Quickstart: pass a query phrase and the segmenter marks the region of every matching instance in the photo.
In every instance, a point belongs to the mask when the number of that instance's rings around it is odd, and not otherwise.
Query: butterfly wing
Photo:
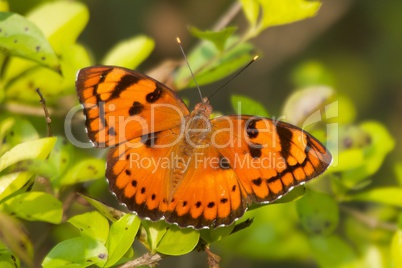
[[[166,222],[177,224],[182,227],[192,227],[197,229],[212,228],[229,225],[242,216],[246,210],[248,204],[246,195],[234,170],[230,168],[226,161],[213,146],[197,149],[193,153],[187,165],[189,167],[176,191],[165,215]]]
[[[271,202],[281,197],[294,187],[303,183],[323,173],[332,161],[332,157],[326,148],[310,134],[295,126],[283,122],[262,118],[261,117],[243,116],[223,116],[212,120],[215,135],[212,139],[212,143],[218,148],[220,154],[224,156],[236,174],[242,188],[247,194],[247,198],[255,203],[266,203]]]
[[[125,204],[131,211],[135,211],[140,217],[155,221],[163,218],[165,210],[167,210],[170,173],[172,161],[172,154],[180,142],[180,128],[147,134],[134,139],[129,142],[121,144],[109,150],[107,158],[106,176],[109,182],[110,190],[117,196],[118,200]]]
[[[245,197],[235,173],[232,169],[226,168],[223,164],[213,160],[220,156],[218,152],[214,147],[195,150],[187,163],[187,168],[186,172],[176,189],[172,193],[169,186],[172,182],[172,170],[181,156],[176,152],[184,140],[180,136],[180,128],[170,130],[162,131],[143,136],[132,140],[128,143],[123,143],[109,150],[107,158],[106,176],[109,181],[109,187],[119,200],[142,218],[153,220],[165,219],[169,222],[177,224],[182,227],[191,226],[198,229],[208,227],[216,227],[222,225],[227,225],[243,215],[247,204],[241,200]],[[202,163],[206,159],[212,163]]]
[[[155,220],[164,219],[168,222],[177,224],[182,227],[207,228],[229,225],[242,216],[251,203],[264,203],[274,201],[296,186],[305,182],[322,173],[330,164],[331,156],[324,146],[309,134],[292,125],[267,119],[248,116],[231,116],[212,119],[213,130],[210,139],[210,146],[193,149],[185,164],[186,169],[174,192],[169,188],[172,178],[172,170],[178,157],[184,157],[177,151],[185,140],[178,134],[183,130],[178,128],[150,134],[133,140],[130,144],[139,144],[130,147],[126,144],[122,144],[110,150],[108,157],[107,175],[111,189],[129,209],[136,212],[140,217]]]
[[[172,90],[159,82],[147,76],[131,70],[119,67],[105,66],[97,66],[81,69],[77,75],[76,85],[78,97],[84,108],[84,113],[86,117],[86,124],[89,138],[97,147],[111,146],[125,142],[149,133],[157,132],[173,128],[182,124],[183,117],[189,114],[188,108],[175,94]]]

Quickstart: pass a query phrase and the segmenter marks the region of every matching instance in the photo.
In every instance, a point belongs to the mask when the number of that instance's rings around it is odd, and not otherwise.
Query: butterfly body
[[[108,153],[106,174],[111,190],[123,204],[143,218],[155,221],[164,219],[181,227],[208,228],[229,225],[242,216],[250,204],[271,202],[279,198],[293,188],[321,174],[331,162],[331,156],[324,146],[312,136],[299,128],[286,123],[256,116],[240,115],[222,116],[210,120],[212,108],[207,99],[203,99],[191,113],[174,92],[161,83],[137,72],[118,67],[106,66],[83,68],[77,75],[77,92],[84,109],[89,137],[99,147],[103,146],[111,147]]]

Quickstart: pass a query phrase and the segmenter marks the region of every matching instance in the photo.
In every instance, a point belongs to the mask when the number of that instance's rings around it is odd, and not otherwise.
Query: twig
[[[211,252],[211,251],[207,245],[205,248],[205,250],[207,254],[207,261],[210,268],[219,268],[220,260],[221,262],[221,257]]]
[[[379,221],[378,219],[371,217],[370,216],[353,209],[344,206],[340,206],[341,210],[347,213],[355,218],[369,227],[373,229],[375,228],[379,228],[390,231],[395,231],[398,229],[397,225],[392,223]]]
[[[235,1],[229,8],[221,17],[215,24],[212,28],[212,31],[218,31],[222,29],[228,25],[238,13],[241,9],[241,6],[240,1]]]
[[[158,254],[154,254],[152,255],[149,253],[147,253],[132,261],[130,261],[121,266],[118,267],[121,268],[131,268],[143,266],[147,265],[149,266],[157,264],[161,259],[162,261],[162,256]]]
[[[47,122],[47,127],[48,137],[50,137],[52,136],[52,132],[50,122],[51,124],[51,120],[46,104],[46,102],[39,88],[37,88],[36,91],[38,94],[40,98],[40,102],[42,105],[45,114],[46,124]]]

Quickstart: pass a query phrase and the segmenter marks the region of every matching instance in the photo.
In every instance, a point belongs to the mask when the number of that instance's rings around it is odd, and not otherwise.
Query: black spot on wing
[[[262,182],[262,179],[261,178],[257,178],[257,179],[252,180],[252,183],[257,186],[260,186]]]
[[[262,145],[260,144],[255,143],[253,144],[249,144],[249,152],[252,158],[260,158],[262,154]]]
[[[221,204],[224,204],[228,202],[228,199],[226,198],[221,198],[220,201]]]
[[[115,136],[116,135],[115,128],[114,127],[110,127],[108,130],[108,134],[112,136]]]
[[[247,134],[250,139],[252,139],[256,138],[259,134],[258,128],[257,130],[256,127],[256,123],[261,120],[259,119],[252,119],[252,120],[247,122],[246,131]]]
[[[292,147],[291,143],[293,135],[292,131],[288,128],[282,126],[276,125],[276,129],[279,136],[281,147],[281,155],[286,159],[289,157],[290,153],[291,145]]]
[[[137,77],[129,74],[127,74],[122,77],[115,87],[114,90],[110,96],[109,99],[110,100],[120,97],[121,92],[122,92],[132,85],[138,83],[138,81],[141,79]]]
[[[213,208],[215,205],[215,203],[213,202],[209,202],[207,205],[208,208]]]
[[[148,148],[152,148],[156,143],[158,138],[157,136],[158,132],[154,132],[156,133],[151,133],[143,135],[141,138],[141,142]]]
[[[163,89],[157,86],[155,90],[152,92],[147,94],[146,97],[146,101],[149,103],[153,103],[157,101],[163,94]]]
[[[129,111],[129,115],[132,116],[136,115],[142,112],[144,108],[144,107],[140,102],[136,101],[135,100],[133,104],[130,108]]]

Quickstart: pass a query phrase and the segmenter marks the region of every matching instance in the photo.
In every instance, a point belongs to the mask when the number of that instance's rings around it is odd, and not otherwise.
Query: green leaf
[[[88,212],[83,214],[77,215],[69,219],[68,221],[80,230],[81,236],[90,238],[98,241],[105,245],[109,232],[109,223],[107,219],[97,211]]]
[[[392,266],[390,267],[402,267],[402,230],[397,230],[394,235],[392,239],[391,246],[391,258]]]
[[[23,118],[17,117],[10,117],[3,120],[0,127],[1,131],[0,136],[1,140],[6,142],[7,146],[12,147],[25,141],[34,140],[39,139],[39,135],[36,130],[32,123],[27,120]],[[0,154],[2,153],[0,150]]]
[[[201,230],[200,233],[201,238],[209,244],[220,240],[230,235],[234,228],[235,228],[235,224],[231,224],[231,225],[223,227],[220,227],[216,229],[211,229]]]
[[[222,52],[224,49],[227,41],[237,29],[237,27],[227,27],[219,31],[202,31],[195,27],[189,27],[189,30],[192,35],[201,39],[207,40],[211,42],[215,45],[218,50]]]
[[[92,198],[83,195],[79,195],[81,196],[86,200],[94,207],[103,215],[113,222],[116,221],[125,215],[126,213],[123,212],[112,207],[106,205]]]
[[[134,69],[142,62],[148,57],[153,50],[155,45],[153,40],[148,37],[143,35],[139,35],[120,42],[115,45],[106,55],[102,62],[103,65],[115,65],[124,67]]]
[[[276,260],[303,259],[310,254],[306,233],[301,231],[300,225],[295,209],[295,202],[281,204],[269,205],[248,212],[242,217],[242,221],[253,218],[253,222],[251,226],[225,238],[217,242],[217,245],[224,245],[219,248],[232,256],[246,256],[250,259],[269,260]]]
[[[108,253],[106,247],[99,241],[94,240],[87,237],[79,237],[63,241],[55,246],[48,254],[45,258],[42,263],[42,268],[54,268],[63,267],[67,268],[78,267],[86,267],[96,265],[99,267],[103,267],[106,262],[108,257]]]
[[[321,4],[319,1],[301,0],[283,0],[279,1],[275,0],[255,0],[256,3],[260,4],[261,10],[261,18],[256,26],[252,25],[255,23],[252,23],[247,36],[252,37],[256,36],[262,31],[269,27],[286,24],[294,22],[314,16],[320,8]],[[255,15],[256,11],[251,11],[256,8],[255,6],[251,7],[251,4],[248,4],[247,7],[246,15],[249,20],[255,20]]]
[[[354,148],[339,152],[339,154],[335,154],[334,157],[334,163],[338,163],[335,165],[331,166],[331,171],[334,172],[338,172],[350,170],[359,167],[363,165],[365,160],[364,157],[364,150],[362,149],[357,148]]]
[[[105,267],[109,267],[113,265],[124,256],[131,247],[140,226],[141,221],[136,215],[130,214],[126,214],[121,218],[113,223],[111,227],[108,239],[106,245],[109,253],[109,257]]]
[[[33,65],[23,59],[13,58],[6,67],[5,72],[6,95],[8,99],[15,99],[22,100],[26,102],[38,103],[38,96],[34,89],[36,88],[40,88],[42,93],[45,97],[46,101],[49,106],[53,105],[59,101],[61,96],[73,94],[74,90],[75,76],[78,69],[91,65],[91,61],[88,53],[84,47],[76,44],[73,44],[61,52],[61,67],[62,65],[63,76],[37,65]]]
[[[313,252],[313,256],[319,265],[319,266],[324,268],[339,267],[357,268],[362,267],[359,263],[356,253],[353,248],[340,238],[334,234],[330,236],[314,236],[310,238],[310,242],[311,248]]]
[[[0,0],[0,11],[9,11],[9,5],[7,0]]]
[[[40,88],[47,101],[47,105],[52,105],[58,101],[62,95],[73,94],[74,90],[75,75],[78,69],[91,65],[91,61],[88,53],[84,47],[75,43],[78,36],[84,28],[88,20],[89,16],[88,9],[82,3],[71,1],[57,1],[47,3],[39,6],[28,14],[27,18],[35,23],[43,32],[58,55],[60,56],[61,68],[63,72],[63,77],[58,74],[42,68],[26,60],[13,58],[9,61],[4,71],[4,82],[7,92],[7,98],[21,100],[38,103],[38,97],[33,89]]]
[[[142,225],[146,233],[147,240],[151,253],[155,253],[157,246],[158,245],[160,241],[166,233],[170,226],[169,224],[162,220],[160,221],[154,222],[146,220],[142,220]]]
[[[0,12],[0,49],[12,56],[22,57],[36,62],[46,67],[48,67],[60,73],[60,64],[57,56],[41,31],[35,24],[18,14],[7,12]]]
[[[296,187],[289,192],[285,194],[282,198],[276,200],[273,204],[286,203],[298,200],[302,197],[303,197],[306,192],[306,187],[303,185],[301,185]]]
[[[5,153],[0,157],[0,171],[1,171],[10,166],[20,161],[30,159],[45,159],[48,155],[52,149],[56,141],[56,137],[51,137],[49,138],[43,138],[38,140],[28,141],[17,145]]]
[[[55,2],[49,2],[39,6],[28,14],[27,18],[34,22],[43,32],[56,52],[60,53],[66,49],[70,49],[70,46],[75,43],[79,35],[85,27],[89,19],[89,12],[87,7],[83,4],[79,2],[69,1],[57,1]]]
[[[301,222],[303,226],[309,233],[314,234],[326,235],[330,234],[334,231],[338,224],[339,220],[339,211],[338,206],[335,200],[330,196],[326,194],[312,191],[308,191],[303,197],[296,202],[297,211],[299,215]]]
[[[334,90],[332,88],[325,86],[310,86],[294,92],[285,102],[282,114],[285,116],[285,121],[298,126],[302,126],[309,123],[310,116],[315,121],[313,118],[315,114],[330,98],[334,94]],[[320,117],[318,121],[322,121]]]
[[[10,198],[5,202],[0,205],[0,208],[8,213],[27,220],[32,221],[42,221],[56,224],[61,222],[63,212],[62,207],[62,203],[51,195],[46,193],[40,192],[25,192],[27,193],[22,193]]]
[[[303,185],[301,185],[296,187],[282,197],[278,199],[271,203],[261,204],[259,204],[255,203],[250,206],[249,205],[248,211],[249,211],[263,207],[275,204],[288,203],[299,199],[304,196],[304,195],[306,192],[306,187]]]
[[[394,138],[390,134],[386,128],[381,124],[377,122],[372,122],[368,121],[370,122],[365,122],[360,125],[360,129],[364,132],[368,134],[366,139],[361,139],[357,141],[361,143],[360,145],[358,142],[357,146],[363,146],[364,160],[363,165],[347,171],[341,173],[341,178],[342,182],[351,187],[356,184],[373,174],[379,169],[386,155],[394,148],[395,144]]]
[[[15,194],[26,189],[24,187],[31,185],[28,183],[33,175],[31,172],[13,172],[15,173],[11,173],[0,176],[0,202],[7,197],[13,194]]]
[[[396,178],[400,186],[402,186],[402,162],[397,162],[399,163],[396,163],[394,167],[394,171],[396,175]]]
[[[292,80],[296,87],[301,88],[313,86],[326,86],[331,87],[335,86],[334,78],[332,74],[326,67],[324,64],[318,61],[310,60],[311,61],[304,62],[295,68],[292,74]]]
[[[10,250],[15,255],[31,267],[33,267],[33,253],[34,253],[32,244],[27,235],[25,227],[16,219],[4,213],[0,209],[0,220],[1,224],[0,235],[0,241],[6,245]]]
[[[192,251],[195,247],[199,241],[200,233],[190,228],[182,229],[174,225],[170,225],[169,229],[160,241],[156,249],[157,252],[168,255],[175,255],[173,256],[183,255]]]
[[[5,268],[17,268],[21,267],[19,259],[14,256],[7,248],[2,248],[1,242],[0,244],[0,267]]]
[[[55,170],[55,172],[49,176],[52,183],[55,188],[60,188],[60,176],[66,171],[68,167],[70,167],[73,161],[75,156],[75,152],[74,148],[72,144],[62,137],[58,137],[55,145],[53,149],[48,158],[49,166],[52,166]]]
[[[190,65],[193,70],[199,85],[207,84],[216,81],[225,77],[239,69],[241,67],[250,62],[254,56],[252,53],[254,49],[253,45],[249,43],[242,43],[234,46],[234,47],[222,54],[211,42],[202,42],[199,46],[194,49],[187,57]],[[175,84],[178,89],[195,86],[193,79],[187,66],[183,65],[177,72],[175,76]],[[238,38],[232,36],[227,43],[227,47],[229,47],[237,42]]]
[[[231,97],[231,101],[232,107],[237,115],[244,114],[252,115],[254,116],[269,117],[269,114],[263,105],[259,102],[245,96],[237,95],[232,95]]]
[[[89,158],[80,161],[73,166],[68,169],[68,170],[60,180],[60,185],[63,186],[79,183],[86,182],[92,180],[99,179],[104,177],[104,173],[105,161],[102,159],[93,158]]]
[[[382,188],[375,188],[371,190],[365,191],[361,193],[355,194],[348,197],[345,197],[344,201],[363,201],[374,202],[382,204],[395,206],[400,207],[402,207],[402,188],[394,187],[384,187]]]
[[[251,27],[249,28],[255,28],[257,24],[259,16],[260,10],[260,4],[255,0],[240,0],[240,1],[242,5],[243,12],[244,12],[247,19]]]

